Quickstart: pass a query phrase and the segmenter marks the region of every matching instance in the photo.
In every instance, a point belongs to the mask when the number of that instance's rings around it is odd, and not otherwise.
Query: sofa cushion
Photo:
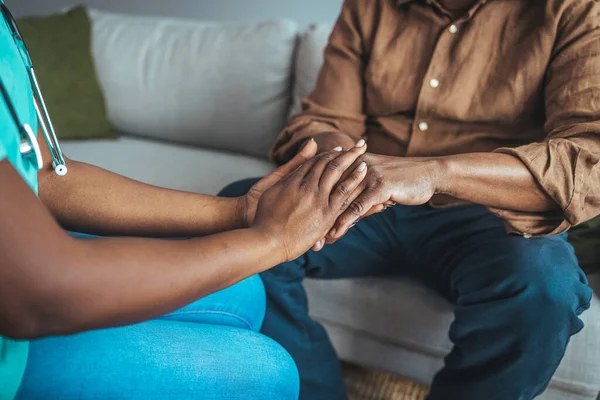
[[[297,30],[295,23],[283,20],[259,23],[237,24],[224,24],[167,18],[130,16],[92,10],[90,14],[93,24],[92,48],[99,79],[104,89],[109,117],[119,130],[144,136],[267,157],[268,149],[286,121],[291,95],[291,70]]]
[[[116,133],[107,118],[104,98],[94,67],[91,52],[91,24],[86,9],[82,7],[75,7],[63,13],[42,17],[31,17],[19,19],[18,25],[28,48],[53,124],[59,139],[88,138],[115,138]]]
[[[358,354],[364,349],[356,343],[339,350],[341,355],[351,361],[360,361],[429,383],[443,363],[443,358],[451,348],[448,332],[453,318],[453,307],[431,290],[408,278],[394,279],[369,278],[349,280],[309,280],[305,282],[311,314],[315,319],[335,328],[362,335],[379,343],[426,355],[422,360],[436,360],[435,362],[422,361],[422,365],[407,365],[403,359],[391,359],[384,354]],[[595,398],[600,390],[600,274],[590,275],[590,286],[596,291],[591,306],[581,317],[587,327],[571,338],[571,342],[550,386],[565,392],[579,394],[585,398]]]
[[[146,183],[178,190],[210,194],[216,194],[227,184],[244,178],[265,176],[275,167],[267,160],[241,155],[172,144],[147,139],[122,136],[117,140],[64,141],[61,146],[66,155],[73,159],[89,163]]]
[[[311,93],[314,89],[316,85],[318,74],[323,63],[324,50],[328,42],[332,27],[330,24],[319,24],[312,25],[304,32],[300,36],[297,55],[294,68],[295,74],[295,80],[293,90],[293,104],[291,110],[290,115],[295,115],[301,112],[301,103],[302,99]]]

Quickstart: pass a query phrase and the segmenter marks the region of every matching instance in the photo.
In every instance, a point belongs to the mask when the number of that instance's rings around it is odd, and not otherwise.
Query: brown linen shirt
[[[282,163],[301,141],[319,132],[344,132],[356,139],[367,137],[370,152],[388,155],[414,157],[442,156],[473,152],[501,152],[515,155],[527,166],[541,187],[561,207],[558,212],[532,213],[491,209],[504,220],[509,231],[526,235],[546,235],[559,233],[600,214],[600,3],[590,0],[481,0],[457,20],[435,0],[346,0],[325,52],[325,59],[315,91],[303,100],[303,113],[291,119],[272,149],[272,159]],[[441,204],[431,201],[434,206],[453,205],[452,201]]]

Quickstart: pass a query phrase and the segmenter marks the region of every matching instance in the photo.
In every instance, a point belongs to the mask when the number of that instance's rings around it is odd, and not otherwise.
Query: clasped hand
[[[356,159],[356,163],[367,163],[368,171],[365,178],[349,198],[348,206],[337,220],[325,239],[326,243],[332,243],[345,235],[352,226],[361,219],[384,210],[388,207],[397,204],[409,206],[426,204],[436,192],[441,174],[439,164],[435,159],[421,158],[400,158],[367,153]]]
[[[366,151],[366,145],[363,141],[347,151],[321,153],[316,157],[317,145],[311,140],[294,159],[254,185],[246,195],[240,199],[244,225],[250,227],[278,244],[277,248],[282,250],[282,262],[295,259],[324,237],[349,204],[348,200],[365,178],[368,166],[363,162],[356,162]]]
[[[294,159],[257,183],[242,200],[242,212],[245,226],[265,227],[268,232],[276,232],[283,240],[287,259],[293,259],[311,247],[318,252],[326,243],[332,243],[344,236],[357,221],[395,204],[410,205],[420,205],[428,202],[435,193],[441,173],[439,164],[435,159],[419,158],[399,158],[366,153],[366,144],[362,140],[352,149],[345,151],[340,147],[316,156],[317,148],[315,141],[310,141]]]

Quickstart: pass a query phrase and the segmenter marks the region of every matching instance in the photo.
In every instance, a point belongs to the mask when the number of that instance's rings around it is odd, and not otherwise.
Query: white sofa
[[[300,98],[311,90],[322,59],[322,52],[331,26],[315,26],[302,33],[292,21],[275,21],[258,24],[228,25],[179,20],[123,16],[91,10],[93,25],[93,54],[99,79],[105,94],[109,117],[118,130],[125,133],[116,141],[100,141],[64,142],[63,147],[68,157],[88,162],[145,182],[175,189],[214,194],[225,185],[242,178],[262,176],[274,168],[267,158],[267,151],[292,109],[297,111]],[[451,346],[447,334],[453,315],[452,306],[431,291],[408,279],[373,279],[306,282],[312,315],[326,327],[342,359],[394,372],[429,384]],[[600,397],[600,298],[595,296],[590,310],[582,315],[587,328],[573,338],[559,369],[541,400],[593,400]],[[600,293],[600,276],[591,276],[596,293]]]

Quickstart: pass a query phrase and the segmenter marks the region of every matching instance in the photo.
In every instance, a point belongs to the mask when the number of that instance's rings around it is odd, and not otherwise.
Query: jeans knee
[[[209,295],[161,318],[171,320],[237,327],[258,332],[263,324],[266,312],[266,294],[264,285],[259,275],[254,275],[230,287]]]
[[[579,267],[574,256],[559,246],[553,245],[537,247],[515,253],[514,266],[512,270],[515,275],[518,291],[517,296],[522,323],[531,330],[561,331],[568,330],[568,334],[576,333],[583,325],[578,316],[589,304],[591,292],[584,274]]]
[[[287,351],[283,347],[273,340],[263,336],[263,345],[260,353],[256,358],[257,366],[251,370],[246,371],[245,375],[248,380],[247,386],[255,390],[259,388],[260,397],[267,399],[297,400],[299,396],[299,387],[300,387],[298,370],[294,361]]]
[[[265,287],[262,280],[259,275],[255,275],[235,285],[235,289],[238,293],[233,293],[233,298],[244,299],[244,311],[248,316],[247,320],[250,325],[250,330],[259,331],[265,318],[266,310],[266,296]]]
[[[245,195],[254,184],[260,180],[260,178],[250,178],[231,183],[226,186],[219,192],[218,196],[223,197],[239,197]]]

